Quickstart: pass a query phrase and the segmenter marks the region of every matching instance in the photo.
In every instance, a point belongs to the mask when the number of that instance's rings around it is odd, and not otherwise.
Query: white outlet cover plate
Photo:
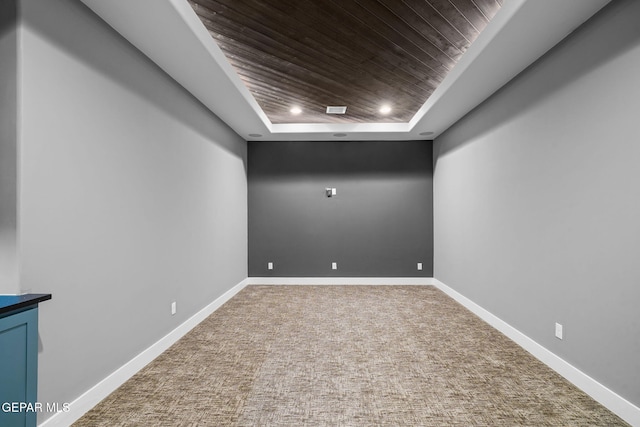
[[[555,336],[559,339],[563,339],[563,327],[561,324],[557,323],[555,325]]]

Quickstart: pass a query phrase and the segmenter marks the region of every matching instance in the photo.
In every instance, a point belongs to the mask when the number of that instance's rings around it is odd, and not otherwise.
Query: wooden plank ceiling
[[[189,0],[191,5],[255,99],[272,123],[381,123],[408,122],[420,108],[499,9],[504,0]],[[327,115],[326,106],[348,106],[345,115]],[[385,104],[392,108],[389,113],[383,114],[378,110]],[[298,115],[290,113],[294,105],[303,110]]]

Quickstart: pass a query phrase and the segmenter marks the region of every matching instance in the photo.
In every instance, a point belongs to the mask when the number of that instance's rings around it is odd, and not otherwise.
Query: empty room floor
[[[410,426],[614,426],[627,424],[500,333],[433,286],[248,286],[74,424],[80,426]]]

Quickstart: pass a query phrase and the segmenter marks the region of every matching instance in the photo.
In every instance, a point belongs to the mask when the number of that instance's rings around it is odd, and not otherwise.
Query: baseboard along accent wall
[[[367,277],[268,277],[250,277],[246,279],[247,285],[435,285],[435,280],[430,277],[385,277],[381,278]]]
[[[247,285],[247,280],[245,279],[226,292],[180,325],[168,334],[135,357],[73,401],[68,412],[60,412],[41,423],[39,427],[67,427],[76,421],[92,408],[156,358],[240,291]]]

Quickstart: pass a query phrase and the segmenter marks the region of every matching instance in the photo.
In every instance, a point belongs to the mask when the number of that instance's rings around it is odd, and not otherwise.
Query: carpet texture
[[[80,419],[74,426],[534,426],[621,426],[627,424],[442,292],[431,286],[248,286]]]

